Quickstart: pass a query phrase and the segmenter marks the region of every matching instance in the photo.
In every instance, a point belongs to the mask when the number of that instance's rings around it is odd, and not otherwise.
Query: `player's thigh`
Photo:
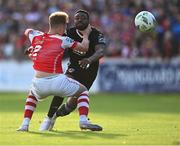
[[[45,78],[35,78],[32,80],[32,84],[30,88],[30,94],[33,94],[38,100],[42,100],[50,95],[51,95],[51,86],[52,84],[51,79]]]
[[[87,73],[84,73],[84,74],[80,72],[74,72],[72,73],[66,72],[66,75],[69,77],[74,79],[82,84],[89,90],[91,87],[97,75],[95,74],[96,75],[93,74],[91,75]]]
[[[86,88],[81,84],[75,80],[66,76],[67,75],[61,75],[60,77],[56,79],[55,84],[54,82],[52,89],[53,87],[53,94],[55,95],[64,97],[77,96],[82,92],[86,90]]]

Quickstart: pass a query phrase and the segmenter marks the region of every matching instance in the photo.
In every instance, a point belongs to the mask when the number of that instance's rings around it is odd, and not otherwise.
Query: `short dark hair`
[[[82,13],[86,14],[89,20],[89,13],[85,10],[79,9],[81,10],[76,11],[76,13],[74,14]]]
[[[59,25],[60,24],[64,24],[68,23],[69,19],[68,14],[64,12],[60,11],[59,11],[52,13],[49,17],[49,23],[51,27],[55,27]]]

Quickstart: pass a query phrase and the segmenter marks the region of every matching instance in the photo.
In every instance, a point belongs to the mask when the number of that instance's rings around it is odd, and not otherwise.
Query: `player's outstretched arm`
[[[96,45],[95,49],[95,53],[91,56],[89,58],[85,58],[79,61],[79,64],[81,68],[86,69],[90,66],[91,63],[96,61],[100,59],[100,58],[104,56],[105,44],[100,44]]]
[[[88,58],[91,62],[94,62],[98,60],[104,56],[105,44],[99,44],[95,46],[95,52],[92,56]]]
[[[25,30],[24,34],[27,38],[28,37],[30,32],[34,30],[30,28],[29,28]]]
[[[87,52],[89,47],[89,42],[88,37],[84,37],[82,42],[80,43],[79,41],[74,49],[78,51],[85,52]]]
[[[75,50],[77,50],[83,52],[87,52],[89,47],[89,38],[88,40],[89,36],[90,32],[91,34],[92,29],[90,25],[85,29],[85,30],[80,33],[82,33],[82,37],[83,39],[81,43],[78,43],[76,47],[75,46]]]

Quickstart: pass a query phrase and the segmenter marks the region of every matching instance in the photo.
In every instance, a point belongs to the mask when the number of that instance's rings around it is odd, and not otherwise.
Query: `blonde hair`
[[[63,24],[63,25],[67,23],[68,23],[69,19],[69,17],[67,13],[60,11],[59,11],[52,13],[49,17],[49,23],[51,27],[56,27],[61,24]]]

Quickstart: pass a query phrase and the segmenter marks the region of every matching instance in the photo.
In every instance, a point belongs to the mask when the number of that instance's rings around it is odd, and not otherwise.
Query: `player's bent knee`
[[[68,115],[73,111],[76,109],[77,105],[77,98],[69,98],[67,102],[60,107],[56,113],[56,116],[59,116],[57,117],[61,116],[62,117]]]
[[[72,109],[76,109],[77,105],[77,98],[74,98],[72,97],[68,99],[67,102],[68,105],[71,106]]]
[[[79,89],[74,95],[77,99],[78,98],[82,92],[87,91],[88,91],[86,87],[84,85],[80,84],[80,88]]]
[[[77,105],[77,98],[69,98],[71,99],[67,101],[66,106],[68,107],[69,111],[70,112],[74,111],[76,109]]]

